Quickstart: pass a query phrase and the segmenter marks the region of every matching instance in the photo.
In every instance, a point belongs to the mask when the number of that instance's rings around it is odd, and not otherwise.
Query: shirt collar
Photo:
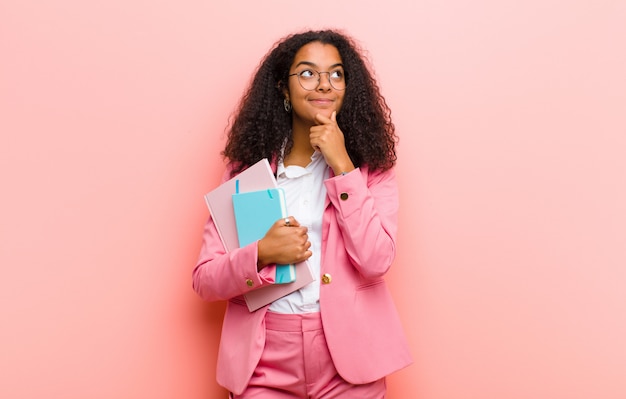
[[[319,162],[320,158],[323,159],[321,152],[316,149],[311,156],[311,162],[306,167],[292,166],[285,167],[283,159],[280,160],[277,165],[277,176],[292,178],[296,178],[304,175],[312,173],[311,168]]]

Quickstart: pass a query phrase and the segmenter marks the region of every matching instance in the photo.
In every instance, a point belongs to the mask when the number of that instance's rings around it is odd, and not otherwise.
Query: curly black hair
[[[292,148],[291,125],[291,113],[286,112],[283,105],[283,82],[287,81],[290,68],[299,49],[308,43],[315,42],[332,45],[337,48],[342,60],[347,85],[342,106],[337,116],[337,122],[344,135],[346,148],[353,163],[356,167],[367,165],[370,170],[387,170],[394,166],[397,159],[395,148],[397,141],[394,125],[391,120],[391,112],[357,44],[348,36],[336,30],[321,30],[292,34],[278,41],[261,62],[248,89],[242,98],[227,131],[228,137],[223,154],[233,165],[233,176],[263,158],[267,158],[271,162],[279,159],[284,145],[286,154]]]

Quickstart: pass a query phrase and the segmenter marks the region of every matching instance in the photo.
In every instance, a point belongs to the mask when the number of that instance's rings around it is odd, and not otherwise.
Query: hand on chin
[[[318,109],[314,116],[314,122],[315,124],[319,124],[319,123],[316,119],[315,115],[320,115],[326,118],[330,119],[332,114],[334,111],[334,109],[332,108],[325,108],[321,109]]]

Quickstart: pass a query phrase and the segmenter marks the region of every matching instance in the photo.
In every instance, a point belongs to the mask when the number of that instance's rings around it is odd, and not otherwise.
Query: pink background
[[[208,214],[201,196],[217,184],[223,167],[219,154],[228,118],[257,63],[276,39],[301,28],[340,27],[357,37],[367,49],[393,113],[400,138],[398,169],[402,205],[398,260],[388,277],[409,337],[416,364],[390,377],[389,399],[455,399],[614,399],[626,397],[626,14],[626,1],[608,0],[489,0],[347,1],[307,3],[277,0],[260,2],[83,0],[5,1],[0,2],[0,267],[0,398],[126,399],[225,398],[225,392],[215,384],[214,368],[224,304],[203,304],[191,290],[191,272],[199,249],[202,226]]]

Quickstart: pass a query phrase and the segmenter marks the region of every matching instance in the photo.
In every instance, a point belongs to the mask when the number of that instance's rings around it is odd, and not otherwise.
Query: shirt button
[[[254,283],[251,279],[247,279],[246,281],[246,285],[249,287],[251,287],[255,284]]]
[[[332,276],[328,273],[325,273],[322,277],[322,283],[325,284],[330,284],[332,280]]]
[[[348,193],[344,192],[340,194],[340,199],[345,201],[346,200],[347,200],[349,196]]]

